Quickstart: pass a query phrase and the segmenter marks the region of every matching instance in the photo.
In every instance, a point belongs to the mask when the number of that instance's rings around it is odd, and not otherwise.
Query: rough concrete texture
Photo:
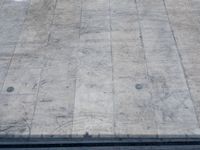
[[[14,135],[18,136],[53,135],[82,135],[86,133],[93,135],[185,135],[200,135],[200,16],[200,0],[194,0],[67,0],[0,0],[0,136]]]

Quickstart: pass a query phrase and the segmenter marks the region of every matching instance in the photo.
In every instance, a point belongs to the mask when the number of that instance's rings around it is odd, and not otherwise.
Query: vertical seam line
[[[112,24],[111,19],[112,16],[111,11],[111,3],[110,1],[112,0],[109,0],[109,20],[110,28],[109,26],[110,30],[110,40],[109,38],[110,42],[111,57],[112,71],[112,93],[113,109],[113,131],[115,136],[116,132],[115,130],[116,126],[116,122],[115,115],[116,111],[115,104],[115,91],[114,76],[114,70],[113,55],[112,40],[112,26],[111,22]]]
[[[151,81],[150,78],[148,67],[146,54],[144,44],[143,36],[141,24],[139,12],[137,0],[135,0],[135,2],[137,13],[137,17],[138,21],[140,38],[142,49],[144,53],[144,57],[146,72],[147,80],[150,81]],[[152,120],[154,121],[156,129],[157,135],[158,133],[158,124],[156,120],[157,119]],[[152,92],[153,94],[152,90],[153,89],[150,89],[151,99],[152,97]],[[152,112],[155,113],[155,112],[156,111]]]

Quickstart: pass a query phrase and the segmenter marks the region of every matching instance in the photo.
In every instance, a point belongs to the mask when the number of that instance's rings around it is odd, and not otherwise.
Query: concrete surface
[[[51,135],[82,135],[86,133],[93,135],[192,135],[200,135],[200,49],[200,0],[194,0],[67,0],[0,0],[0,136],[6,136],[13,135],[18,136]]]

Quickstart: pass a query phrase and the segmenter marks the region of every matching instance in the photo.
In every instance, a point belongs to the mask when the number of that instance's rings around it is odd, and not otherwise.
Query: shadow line
[[[158,136],[152,135],[148,135],[126,136],[107,136],[109,135],[101,136],[92,136],[87,134],[83,136],[61,136],[57,135],[57,136],[48,135],[41,137],[43,136],[33,136],[29,138],[23,137],[0,137],[0,149],[5,148],[3,149],[10,148],[60,148],[79,147],[77,148],[84,147],[136,147],[154,147],[171,146],[169,147],[178,146],[198,146],[199,150],[200,148],[200,136],[195,136],[189,135],[191,136],[171,135],[164,135]]]

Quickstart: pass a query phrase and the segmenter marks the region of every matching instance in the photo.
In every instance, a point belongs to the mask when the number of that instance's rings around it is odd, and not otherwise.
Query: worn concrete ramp
[[[114,136],[145,136],[149,135],[156,136],[191,136],[200,135],[200,5],[200,0],[70,0],[0,0],[0,135],[4,137],[11,136],[29,137],[34,136],[67,136],[72,135],[76,136],[89,135]]]

